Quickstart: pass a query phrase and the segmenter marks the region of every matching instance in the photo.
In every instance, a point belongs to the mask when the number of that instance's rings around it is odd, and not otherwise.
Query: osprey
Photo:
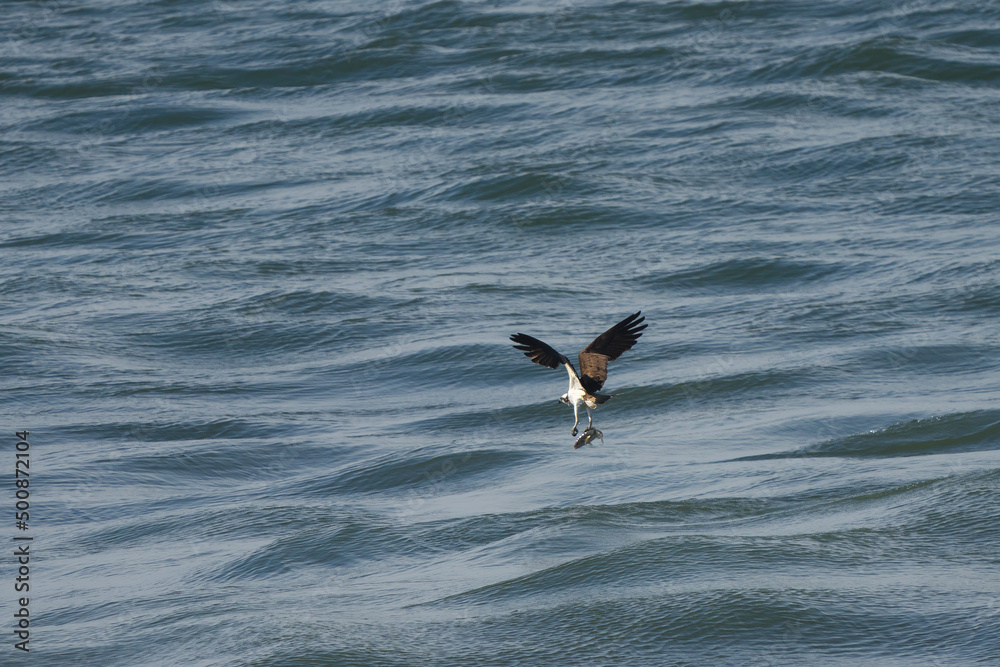
[[[588,429],[592,428],[592,411],[613,397],[597,393],[606,381],[608,362],[616,359],[634,346],[646,325],[640,311],[626,318],[597,337],[579,354],[580,374],[578,374],[570,361],[547,344],[531,336],[521,333],[510,336],[510,340],[516,343],[513,347],[521,351],[535,363],[555,369],[561,364],[565,366],[569,376],[569,390],[558,400],[573,407],[575,420],[571,435],[576,436],[579,422],[578,408],[582,402],[588,413]]]

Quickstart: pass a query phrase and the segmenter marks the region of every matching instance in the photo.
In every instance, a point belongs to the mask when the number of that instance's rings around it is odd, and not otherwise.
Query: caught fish
[[[603,433],[599,430],[591,426],[586,428],[580,437],[574,442],[574,449],[578,449],[585,445],[590,444],[599,437],[603,445],[604,442]]]

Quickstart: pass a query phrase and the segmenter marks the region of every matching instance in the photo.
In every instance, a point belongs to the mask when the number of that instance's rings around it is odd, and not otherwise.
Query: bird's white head
[[[565,404],[569,405],[571,404],[568,396],[568,392],[559,398],[559,401]]]

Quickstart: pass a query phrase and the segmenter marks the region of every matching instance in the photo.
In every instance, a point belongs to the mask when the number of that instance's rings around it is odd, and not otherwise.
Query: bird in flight
[[[626,318],[594,339],[579,355],[580,375],[575,369],[570,360],[542,341],[522,333],[511,335],[510,340],[516,343],[513,347],[521,351],[536,364],[555,369],[564,364],[569,376],[569,390],[558,400],[573,407],[575,420],[571,435],[577,436],[579,420],[578,408],[583,403],[588,415],[588,431],[593,429],[591,411],[609,400],[613,396],[598,393],[607,379],[607,364],[633,347],[646,327],[640,311]]]

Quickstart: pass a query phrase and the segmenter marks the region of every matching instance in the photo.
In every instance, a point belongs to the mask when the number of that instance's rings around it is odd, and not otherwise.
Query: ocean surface
[[[0,2],[0,296],[3,437],[0,452],[0,665],[97,666],[998,665],[1000,654],[1000,4],[974,1],[507,1],[107,2]],[[616,397],[594,414],[605,440],[574,451],[564,374],[529,363],[507,340],[515,331],[537,336],[571,358],[604,329],[640,309],[649,327],[634,348],[612,363],[605,390]],[[30,654],[16,648],[15,537],[30,536]],[[30,430],[30,526],[15,527],[15,431]]]

